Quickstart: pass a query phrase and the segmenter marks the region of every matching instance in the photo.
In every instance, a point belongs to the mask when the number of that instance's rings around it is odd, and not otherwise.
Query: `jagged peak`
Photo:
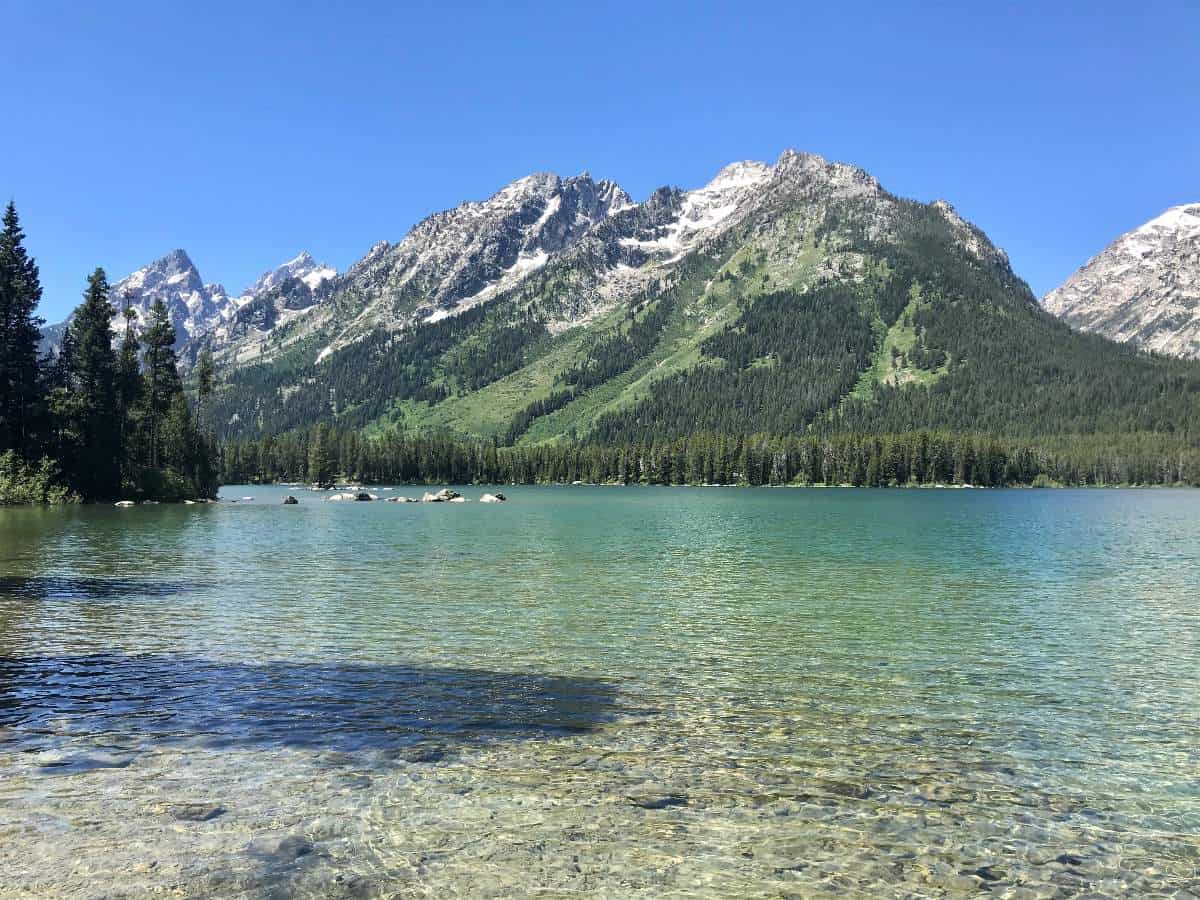
[[[722,192],[753,187],[766,181],[771,175],[771,167],[759,161],[747,160],[730,163],[723,167],[701,190],[712,192]]]
[[[302,250],[298,255],[282,264],[285,267],[291,267],[305,265],[315,264],[315,260],[308,250]]]
[[[307,250],[302,250],[298,255],[265,272],[249,287],[243,292],[243,296],[254,296],[276,285],[286,278],[298,278],[306,283],[310,289],[314,289],[324,281],[335,276],[337,271],[328,265],[317,262]]]
[[[195,265],[185,250],[181,248],[176,248],[165,255],[152,265],[157,266],[164,265],[162,266],[173,267],[179,269],[196,269]]]
[[[877,179],[861,167],[837,161],[831,162],[819,155],[787,148],[780,156],[774,167],[775,177],[799,181],[809,181],[816,178],[826,181],[836,190],[852,194],[875,193],[883,190]]]
[[[820,155],[787,147],[780,155],[775,164],[774,169],[799,168],[816,168],[828,165],[827,160]]]

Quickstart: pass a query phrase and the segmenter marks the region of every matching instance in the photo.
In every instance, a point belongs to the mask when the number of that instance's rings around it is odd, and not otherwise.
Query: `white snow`
[[[1181,237],[1193,237],[1200,236],[1200,202],[1173,207],[1140,227],[1134,233],[1144,233],[1156,231],[1163,229],[1179,232]]]
[[[312,290],[314,290],[326,281],[331,279],[337,275],[336,270],[330,267],[321,267],[301,277],[301,280]]]

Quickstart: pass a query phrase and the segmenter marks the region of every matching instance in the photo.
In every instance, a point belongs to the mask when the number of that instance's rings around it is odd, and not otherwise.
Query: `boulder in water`
[[[480,503],[495,503],[504,502],[508,499],[504,494],[500,492],[494,493],[485,493],[480,499]]]
[[[136,505],[135,501],[127,500],[123,500],[115,503],[114,506],[119,508],[123,508],[132,507]]]
[[[284,505],[298,505],[298,502],[297,498],[291,495],[289,495],[282,501]]]

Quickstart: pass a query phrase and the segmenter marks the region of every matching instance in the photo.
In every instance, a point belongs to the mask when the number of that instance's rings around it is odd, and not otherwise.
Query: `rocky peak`
[[[773,169],[774,180],[808,188],[823,188],[840,197],[851,197],[882,193],[882,189],[878,181],[864,170],[858,167],[838,162],[831,163],[820,155],[788,149],[781,154]]]
[[[1042,300],[1046,309],[1075,327],[1170,355],[1200,359],[1200,202],[1175,206],[1117,239]]]
[[[316,289],[326,281],[336,277],[337,273],[334,268],[318,262],[305,250],[295,257],[264,273],[243,293],[244,298],[254,298],[280,285],[291,278],[301,281],[312,291]]]
[[[212,287],[204,283],[197,268],[183,249],[176,249],[113,284],[110,291],[110,300],[119,313],[126,309],[134,310],[134,322],[138,327],[145,328],[151,310],[157,300],[163,300],[180,342],[203,330],[220,317],[223,308],[229,301],[223,290],[215,295]],[[124,315],[117,315],[113,328],[123,333],[126,323]]]

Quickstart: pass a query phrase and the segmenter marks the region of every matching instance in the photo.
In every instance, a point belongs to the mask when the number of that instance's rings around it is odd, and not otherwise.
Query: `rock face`
[[[1046,309],[1074,327],[1173,356],[1200,359],[1200,202],[1175,207],[1118,239],[1042,300]]]

